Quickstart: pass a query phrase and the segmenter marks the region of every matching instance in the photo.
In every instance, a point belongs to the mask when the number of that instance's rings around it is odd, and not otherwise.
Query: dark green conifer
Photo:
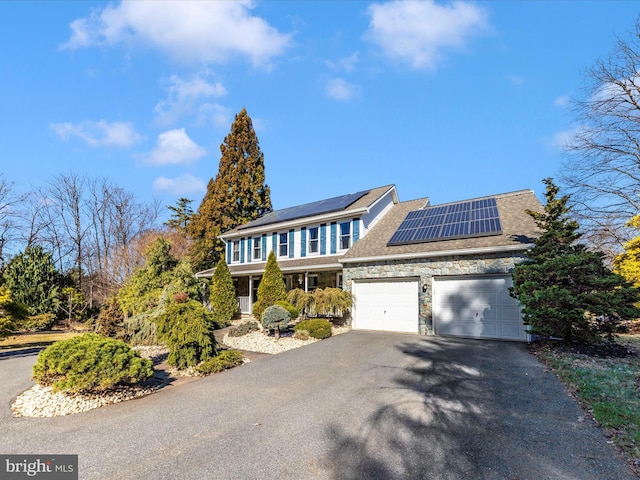
[[[558,197],[559,188],[549,179],[545,179],[546,189],[546,204],[543,212],[526,211],[535,221],[542,233],[527,254],[527,259],[514,269],[512,294],[523,306],[524,322],[530,326],[531,332],[547,337],[556,337],[568,342],[590,343],[600,339],[602,335],[615,332],[620,321],[638,317],[640,312],[633,304],[639,300],[638,291],[622,277],[612,272],[604,265],[604,253],[590,250],[583,244],[579,243],[578,223],[568,218],[568,196]]]
[[[257,295],[259,300],[253,306],[252,313],[255,318],[260,319],[262,314],[266,308],[276,304],[276,302],[286,300],[286,289],[282,272],[279,266],[274,252],[270,251],[263,276],[259,285]]]

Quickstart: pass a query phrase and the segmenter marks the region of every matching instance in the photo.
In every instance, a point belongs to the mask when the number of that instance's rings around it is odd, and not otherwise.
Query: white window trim
[[[307,255],[320,255],[320,226],[313,226],[307,228],[308,237],[307,240]],[[311,229],[315,229],[317,236],[315,240],[316,246],[316,251],[312,251],[311,248],[312,239],[311,238]]]
[[[235,262],[240,262],[240,241],[237,240],[232,242],[232,262],[237,263]]]
[[[341,251],[347,250],[351,247],[352,243],[352,226],[350,221],[345,222],[338,223],[338,250]],[[343,235],[342,230],[343,225],[348,225],[348,235]],[[348,246],[343,248],[343,238],[348,237]]]
[[[288,240],[289,236],[288,232],[284,233],[279,233],[278,236],[278,257],[284,258],[288,257],[289,251],[289,244]],[[284,246],[286,250],[285,253],[282,253],[282,249]],[[284,238],[284,242],[281,240]]]
[[[255,260],[261,260],[262,258],[262,239],[259,237],[255,237],[257,238],[253,238],[252,251],[252,259]]]

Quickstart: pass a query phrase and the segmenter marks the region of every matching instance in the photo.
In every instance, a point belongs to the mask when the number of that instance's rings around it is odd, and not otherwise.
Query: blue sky
[[[396,184],[401,201],[428,196],[434,204],[529,188],[542,195],[541,178],[558,175],[563,154],[557,144],[578,127],[569,108],[571,97],[580,96],[586,69],[611,51],[617,35],[626,36],[640,12],[637,2],[518,1],[444,2],[291,1],[128,2],[0,1],[0,171],[22,191],[44,184],[56,174],[73,172],[94,177],[106,177],[134,192],[142,200],[158,199],[168,206],[182,196],[193,199],[197,209],[208,180],[217,173],[221,144],[237,112],[245,107],[252,119],[265,157],[266,175],[276,209],[383,185]]]

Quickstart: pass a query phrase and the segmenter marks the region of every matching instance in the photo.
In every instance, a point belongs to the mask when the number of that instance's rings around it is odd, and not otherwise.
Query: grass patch
[[[65,340],[81,334],[78,332],[53,332],[49,333],[29,333],[13,335],[9,336],[4,339],[0,340],[0,350],[3,351],[15,349],[48,346],[59,340]]]
[[[632,354],[624,357],[615,357],[592,355],[547,345],[537,346],[534,352],[537,357],[550,367],[603,429],[605,433],[627,456],[638,474],[640,469],[636,462],[640,456],[640,336],[624,335],[617,342],[628,347]]]

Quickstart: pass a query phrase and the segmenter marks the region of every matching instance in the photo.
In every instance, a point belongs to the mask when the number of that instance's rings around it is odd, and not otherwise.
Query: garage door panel
[[[355,282],[353,286],[354,308],[353,328],[358,329],[363,329],[418,333],[418,280],[390,280],[388,281],[373,281]]]
[[[441,334],[485,338],[499,338],[515,340],[526,340],[526,334],[521,318],[521,311],[518,302],[509,295],[508,289],[511,285],[511,276],[503,277],[465,278],[439,279],[434,280],[434,318],[435,332]]]

